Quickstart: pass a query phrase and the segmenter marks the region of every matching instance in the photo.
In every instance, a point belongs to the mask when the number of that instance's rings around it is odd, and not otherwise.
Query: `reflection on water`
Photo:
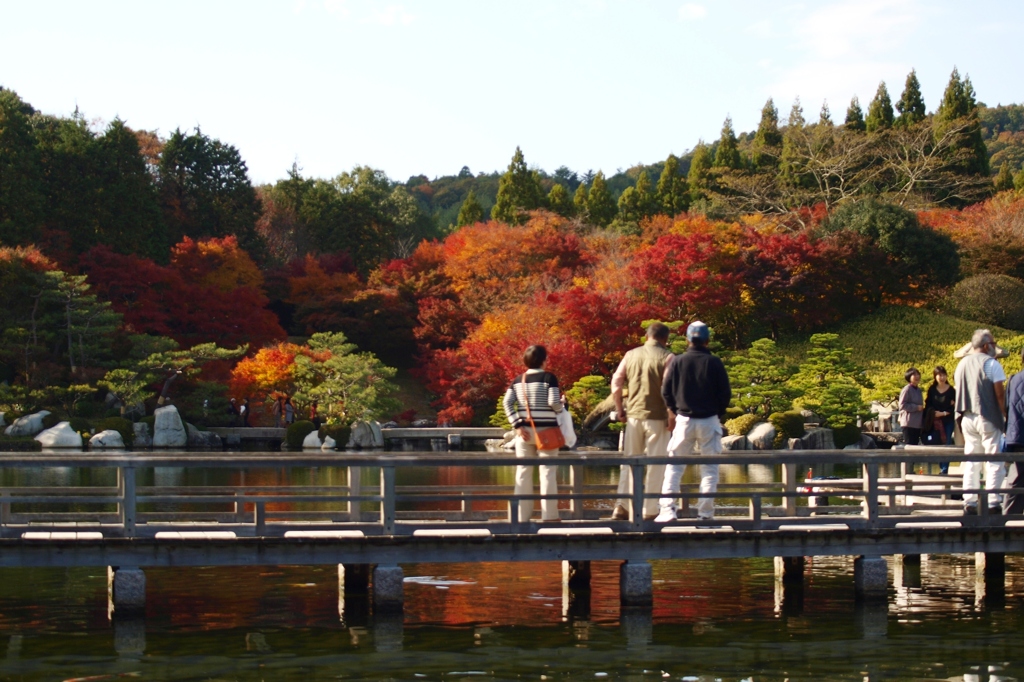
[[[803,587],[777,589],[771,560],[656,561],[654,609],[622,612],[618,602],[618,565],[614,562],[594,562],[591,593],[563,594],[560,564],[406,564],[406,609],[403,617],[373,615],[364,600],[351,597],[340,617],[335,567],[149,569],[145,618],[107,621],[105,573],[94,569],[4,570],[0,591],[0,637],[6,639],[6,656],[0,663],[2,679],[50,680],[135,673],[145,679],[203,680],[424,679],[487,677],[498,679],[599,679],[603,678],[740,680],[1015,679],[1024,676],[1020,651],[1024,586],[1024,558],[1008,557],[1005,597],[997,606],[977,598],[973,555],[929,556],[921,562],[918,586],[891,588],[888,604],[860,604],[853,599],[852,558],[809,558]]]

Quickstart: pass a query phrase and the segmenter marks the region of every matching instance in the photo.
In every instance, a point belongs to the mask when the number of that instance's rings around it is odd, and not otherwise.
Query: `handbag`
[[[571,449],[575,446],[577,439],[574,429],[572,415],[567,408],[565,408],[556,415],[557,420],[565,442],[565,446]]]
[[[530,409],[528,396],[525,381],[525,372],[521,380],[523,386],[527,416],[534,434],[534,443],[538,450],[555,450],[559,449],[565,445],[565,439],[559,427],[550,427],[539,431],[536,427]]]

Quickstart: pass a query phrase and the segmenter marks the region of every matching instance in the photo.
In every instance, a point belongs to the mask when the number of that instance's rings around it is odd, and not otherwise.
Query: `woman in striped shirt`
[[[548,355],[545,346],[536,345],[528,347],[524,354],[525,373],[516,377],[506,392],[503,402],[504,409],[509,422],[519,435],[515,440],[516,458],[557,456],[558,450],[538,450],[534,442],[534,435],[529,416],[538,430],[558,427],[556,414],[563,409],[562,400],[557,378],[543,369]],[[532,494],[533,466],[518,465],[516,471],[514,495]],[[557,495],[557,467],[540,465],[540,495]],[[558,501],[554,499],[541,500],[541,521],[559,521]],[[519,522],[528,522],[535,506],[532,500],[521,500],[519,504]]]

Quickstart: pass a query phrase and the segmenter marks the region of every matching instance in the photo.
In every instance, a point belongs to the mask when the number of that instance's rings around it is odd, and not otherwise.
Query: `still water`
[[[925,556],[919,569],[903,568],[890,560],[891,587],[886,604],[861,604],[854,598],[852,557],[809,559],[802,588],[783,590],[775,581],[771,559],[654,562],[654,609],[623,613],[618,602],[618,564],[594,562],[590,594],[564,594],[560,563],[502,564],[406,564],[406,610],[401,618],[372,613],[364,598],[340,603],[336,567],[271,567],[147,569],[147,605],[144,617],[108,620],[105,569],[0,569],[0,680],[124,679],[185,680],[471,680],[477,678],[551,680],[1005,680],[1024,679],[1024,557],[1008,556],[1004,594],[977,580],[973,555]],[[234,472],[155,472],[168,483],[237,483]],[[260,482],[324,483],[343,473],[322,471],[259,473]],[[506,471],[467,475],[474,482],[504,482]],[[456,472],[423,473],[417,483],[462,476]],[[69,483],[86,484],[80,472],[59,473]]]

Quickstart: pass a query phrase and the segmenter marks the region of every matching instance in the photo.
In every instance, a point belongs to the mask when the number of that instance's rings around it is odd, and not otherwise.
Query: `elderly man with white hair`
[[[960,423],[965,443],[965,454],[995,454],[999,452],[1001,436],[1005,427],[1005,386],[1006,376],[1000,364],[995,358],[999,349],[991,332],[985,328],[974,331],[971,343],[971,350],[958,364],[954,374],[957,391],[955,409],[960,418]],[[1001,488],[1005,477],[1005,466],[1003,462],[963,462],[963,489],[979,489],[981,470],[984,465],[986,491],[995,491]],[[964,494],[964,515],[978,513],[978,494]],[[1000,498],[999,494],[989,494],[988,509],[990,514],[1001,514]]]

